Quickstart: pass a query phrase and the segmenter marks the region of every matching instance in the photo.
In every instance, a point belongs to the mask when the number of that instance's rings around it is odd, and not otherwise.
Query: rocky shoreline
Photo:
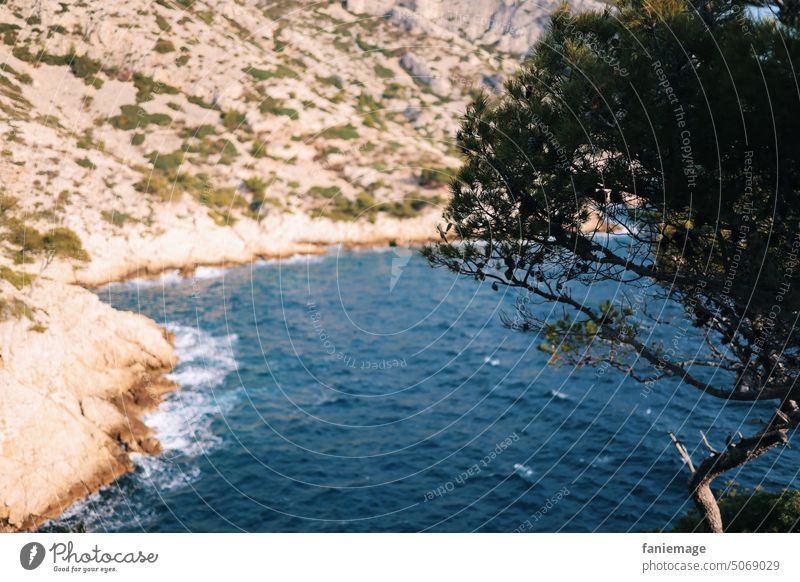
[[[134,469],[130,453],[158,454],[162,449],[155,435],[141,420],[142,415],[158,406],[164,394],[180,387],[164,377],[177,363],[170,334],[142,315],[119,311],[101,302],[88,288],[132,278],[153,277],[172,268],[189,277],[198,266],[233,266],[264,258],[284,258],[299,254],[319,254],[335,243],[350,247],[420,244],[432,240],[436,232],[434,225],[441,220],[437,213],[427,213],[411,220],[384,220],[374,223],[333,224],[329,221],[295,217],[292,229],[283,224],[282,237],[265,237],[262,229],[271,225],[261,225],[261,235],[247,241],[230,230],[225,237],[212,229],[212,236],[184,236],[182,245],[167,246],[160,240],[125,241],[134,249],[162,248],[150,262],[139,252],[119,253],[112,243],[105,248],[90,244],[92,261],[79,270],[73,263],[52,263],[32,284],[20,290],[0,279],[3,296],[25,304],[33,316],[0,322],[0,385],[4,386],[0,394],[0,531],[30,531],[63,513],[69,506]]]

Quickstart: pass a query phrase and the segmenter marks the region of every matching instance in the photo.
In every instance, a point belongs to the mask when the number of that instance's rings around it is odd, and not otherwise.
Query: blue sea
[[[170,376],[183,387],[145,418],[165,446],[162,456],[136,456],[136,470],[71,508],[56,525],[83,525],[87,531],[160,532],[211,531],[306,532],[537,532],[649,531],[666,529],[687,510],[687,474],[666,433],[675,431],[699,460],[700,429],[721,448],[728,432],[755,433],[770,407],[720,402],[674,380],[661,381],[649,391],[617,370],[548,365],[549,355],[538,349],[544,338],[504,328],[499,314],[512,312],[517,295],[431,268],[415,249],[391,248],[354,252],[332,247],[326,255],[256,263],[230,268],[201,268],[189,279],[168,273],[157,280],[113,284],[98,291],[101,299],[118,308],[145,314],[173,332],[180,363]],[[798,454],[787,449],[772,452],[729,477],[748,487],[797,487]],[[687,326],[680,307],[652,299],[647,307],[671,324],[656,334]],[[575,291],[577,299],[596,303],[613,297],[620,289],[599,284]],[[539,312],[556,320],[563,316],[561,309],[542,305]],[[685,347],[701,349],[701,341],[690,333],[680,341]]]

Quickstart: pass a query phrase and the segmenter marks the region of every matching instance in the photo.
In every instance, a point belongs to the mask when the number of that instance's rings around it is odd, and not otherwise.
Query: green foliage
[[[335,197],[340,194],[341,190],[339,187],[333,186],[327,187],[317,186],[313,186],[308,190],[307,195],[313,198],[317,198],[321,197],[330,199]]]
[[[448,185],[456,174],[458,170],[454,170],[447,168],[424,167],[421,171],[418,183],[421,186],[427,188],[436,188],[444,185]]]
[[[253,158],[260,159],[267,157],[267,153],[266,144],[258,141],[254,141],[251,147],[250,153]]]
[[[299,113],[294,108],[288,108],[283,106],[283,101],[281,100],[270,97],[265,97],[261,102],[259,106],[259,111],[264,114],[269,114],[279,116],[285,116],[294,119],[299,119]]]
[[[360,135],[355,127],[351,124],[347,124],[346,126],[334,127],[328,128],[321,132],[321,136],[327,139],[333,139],[350,140],[357,139]]]
[[[374,70],[378,77],[382,79],[390,79],[396,76],[393,70],[387,68],[380,65],[381,64],[375,64]]]
[[[361,114],[365,126],[376,129],[385,129],[385,124],[380,115],[380,111],[383,107],[369,95],[362,92],[359,96],[357,102],[357,109]]]
[[[25,272],[15,271],[5,266],[0,266],[0,278],[8,282],[20,291],[24,287],[30,285],[36,278],[36,276]]]
[[[57,227],[41,233],[34,228],[17,221],[12,221],[9,227],[10,232],[7,236],[7,240],[19,248],[14,257],[17,264],[30,262],[34,257],[44,254],[58,258],[88,261],[89,257],[83,247],[79,237],[71,230],[65,227]]]
[[[744,1],[617,0],[613,11],[573,13],[565,2],[552,14],[550,26],[498,97],[478,93],[464,115],[456,142],[465,162],[453,182],[441,242],[424,250],[431,264],[483,281],[520,290],[517,311],[503,321],[513,329],[546,335],[546,349],[575,365],[605,363],[649,384],[669,375],[722,400],[773,400],[783,407],[800,376],[800,339],[795,330],[800,311],[797,226],[800,222],[800,121],[793,63],[800,62],[800,36],[796,21],[784,13],[785,24],[753,13]],[[651,300],[679,303],[696,330],[694,346],[675,330],[669,347],[654,343],[650,329],[669,324],[647,308]],[[710,475],[741,466],[739,441],[720,453]],[[800,418],[780,413],[767,419],[768,430],[793,433]],[[614,290],[614,303],[589,304],[582,293],[588,287]],[[747,441],[746,461],[765,452],[760,431]],[[526,308],[528,304],[552,303],[554,314]],[[611,225],[622,237],[605,237],[599,225]],[[786,527],[791,512],[778,520]],[[735,527],[749,529],[752,520]]]
[[[126,213],[113,210],[111,211],[102,211],[101,214],[103,219],[117,227],[121,228],[129,220],[131,220],[131,216]]]
[[[339,90],[343,89],[343,84],[342,79],[338,76],[333,75],[328,77],[321,77],[317,76],[316,79],[318,83],[325,85],[334,87]]]
[[[400,201],[396,201],[388,204],[380,205],[379,210],[388,214],[389,216],[400,219],[407,219],[415,217],[424,209],[432,204],[437,202],[437,198],[422,198],[418,195],[407,195]]]
[[[170,40],[161,38],[157,40],[157,41],[154,47],[155,51],[160,54],[164,54],[175,51],[175,46]]]
[[[221,114],[221,121],[226,128],[230,130],[234,130],[246,126],[246,118],[245,114],[233,109]]]
[[[87,157],[76,160],[76,164],[80,166],[89,170],[93,170],[96,169],[96,165]]]
[[[266,70],[253,67],[246,67],[242,71],[261,81],[278,78],[277,79],[287,78],[298,79],[301,77],[293,69],[283,64],[279,63],[274,70]]]
[[[101,69],[101,62],[90,58],[86,55],[79,56],[74,54],[71,54],[66,58],[71,70],[76,77],[84,79],[90,79],[98,74]]]
[[[208,124],[204,124],[194,128],[187,128],[182,132],[183,137],[188,138],[195,138],[202,139],[206,137],[216,135],[216,130],[215,126]]]
[[[157,152],[152,152],[148,154],[148,158],[153,166],[154,169],[163,171],[168,175],[173,175],[176,170],[184,163],[184,151],[178,150],[173,152],[164,154]]]
[[[156,13],[155,16],[156,23],[160,30],[164,32],[171,32],[171,27],[166,19],[160,15]]]
[[[765,492],[758,488],[752,491],[744,490],[740,492],[731,487],[718,501],[726,533],[785,533],[800,532],[800,491],[792,489],[775,492]],[[692,509],[676,523],[673,531],[685,533],[692,532],[707,532],[705,525],[697,509]]]
[[[187,96],[187,100],[188,102],[203,108],[206,109],[216,109],[216,106],[213,104],[205,102],[203,99],[197,96]]]
[[[204,158],[215,157],[215,162],[224,165],[230,165],[238,155],[236,148],[231,140],[225,139],[212,139],[208,136],[196,141],[187,142],[182,145],[182,151],[189,153],[193,153],[198,154]]]
[[[35,315],[33,309],[22,300],[15,298],[10,303],[0,298],[0,321],[3,321],[9,318],[17,319],[18,320],[24,317],[33,322]]]
[[[18,199],[10,195],[0,194],[0,221],[4,220],[7,214],[18,206]]]
[[[138,73],[134,73],[133,82],[137,90],[136,99],[138,103],[152,100],[154,94],[167,94],[174,95],[179,93],[178,89],[172,86],[162,82],[156,81],[151,77]]]
[[[405,94],[405,87],[401,84],[396,82],[392,82],[387,84],[382,96],[382,98],[387,99],[396,99],[403,98]]]
[[[342,196],[337,196],[319,208],[319,215],[334,221],[351,221],[362,218],[373,221],[376,213],[375,207],[375,201],[372,195],[367,192],[361,192],[354,201]]]
[[[142,133],[136,133],[132,136],[131,140],[131,144],[135,146],[138,146],[144,143],[146,135]]]
[[[172,123],[171,117],[162,113],[149,113],[137,105],[125,105],[121,107],[121,114],[108,119],[109,124],[118,129],[126,131],[137,129],[143,129],[151,124],[161,126],[167,126]]]

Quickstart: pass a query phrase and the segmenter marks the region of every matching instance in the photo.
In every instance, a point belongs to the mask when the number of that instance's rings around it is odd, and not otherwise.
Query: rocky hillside
[[[549,14],[561,4],[562,0],[345,0],[344,5],[352,12],[385,17],[391,22],[409,32],[430,34],[439,38],[464,38],[487,50],[524,55],[546,28]],[[597,0],[573,0],[570,4],[577,9],[588,9],[599,8],[603,5]]]
[[[153,259],[151,241],[161,238],[195,249],[195,261],[211,262],[226,258],[224,252],[205,257],[204,241],[218,230],[235,232],[219,234],[219,239],[244,239],[253,247],[240,253],[232,247],[227,258],[238,261],[273,250],[258,241],[279,231],[292,242],[330,242],[358,223],[413,218],[442,202],[449,170],[459,164],[451,140],[455,120],[475,90],[494,87],[517,64],[465,39],[431,37],[423,30],[409,31],[380,16],[354,15],[337,2],[248,2],[184,0],[61,3],[48,1],[11,0],[0,7],[0,113],[5,146],[0,161],[8,252],[21,252],[34,259],[38,249],[21,244],[27,228],[43,234],[57,225],[78,235],[96,274],[73,276],[82,283],[121,275],[113,266],[121,257],[144,265]],[[314,227],[291,216],[325,218]],[[162,262],[186,262],[190,257],[183,255]]]
[[[164,387],[157,377],[175,363],[169,340],[149,321],[110,309],[81,287],[172,268],[190,269],[199,264],[245,262],[257,257],[319,251],[320,245],[413,242],[431,239],[447,195],[447,177],[460,162],[451,139],[457,120],[476,91],[497,89],[543,26],[545,14],[556,2],[363,0],[341,2],[237,0],[151,0],[103,1],[5,0],[0,3],[0,389],[0,530],[28,528],[131,467],[127,452],[159,449],[135,415],[156,403]]]

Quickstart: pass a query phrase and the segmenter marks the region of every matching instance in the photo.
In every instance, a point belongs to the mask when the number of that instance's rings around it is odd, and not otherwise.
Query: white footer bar
[[[0,577],[5,580],[95,579],[121,581],[164,580],[181,581],[195,574],[198,580],[291,580],[337,582],[456,580],[460,582],[495,580],[687,580],[755,580],[763,582],[800,579],[797,537],[789,535],[622,534],[140,534],[0,534]]]

